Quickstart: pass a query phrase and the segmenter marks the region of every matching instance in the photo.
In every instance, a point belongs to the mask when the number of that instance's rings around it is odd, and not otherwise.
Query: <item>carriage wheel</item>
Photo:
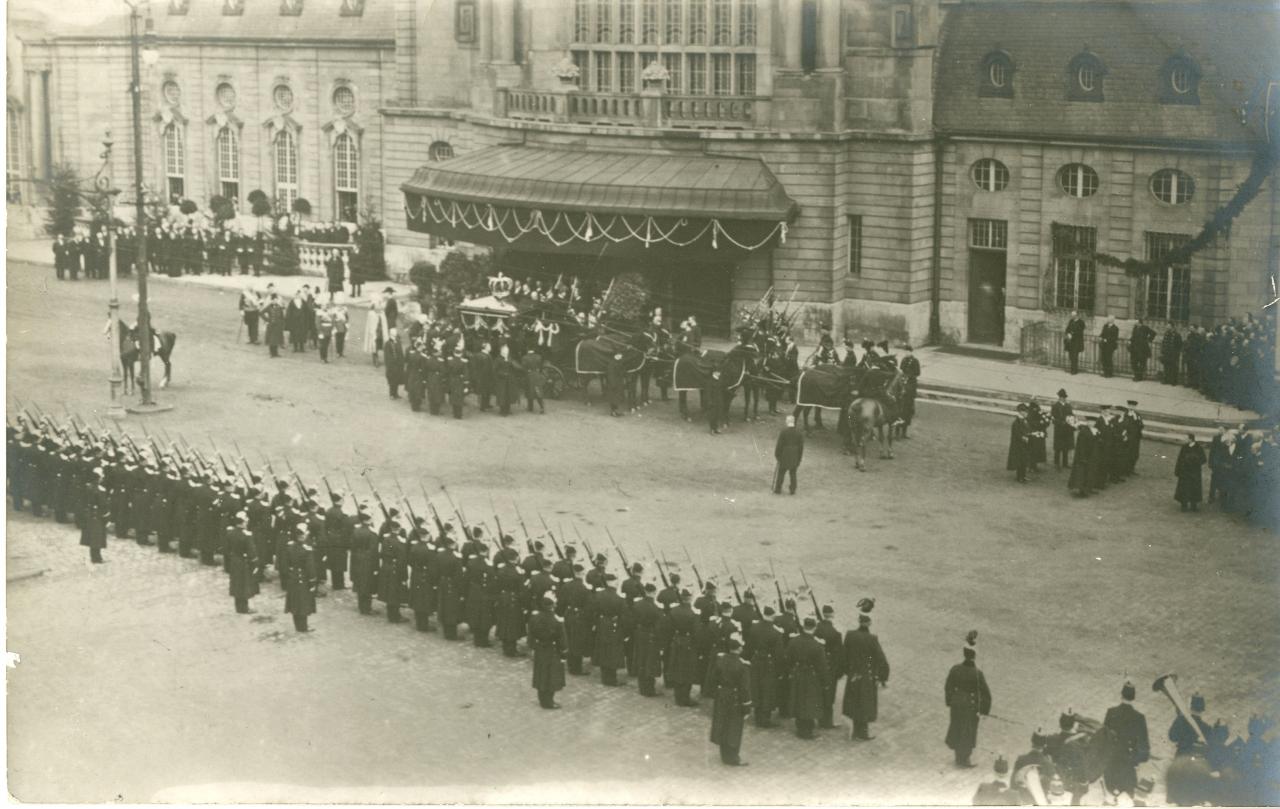
[[[563,372],[556,366],[548,364],[545,368],[545,393],[548,398],[559,400],[566,386],[565,378]]]

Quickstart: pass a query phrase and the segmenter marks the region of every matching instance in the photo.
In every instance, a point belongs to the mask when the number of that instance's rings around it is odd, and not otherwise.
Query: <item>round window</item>
[[[994,192],[1003,190],[1007,187],[1009,180],[1009,172],[1006,166],[998,160],[987,158],[975,162],[971,168],[971,176],[974,182],[981,190]]]
[[[224,83],[219,85],[216,90],[216,99],[219,105],[225,110],[230,110],[235,107],[236,99],[236,92],[230,84]]]
[[[1059,173],[1059,185],[1067,195],[1078,198],[1090,197],[1097,192],[1099,181],[1097,173],[1089,166],[1077,163],[1064,166]]]
[[[179,85],[174,81],[165,81],[162,87],[162,94],[166,102],[171,105],[177,105],[181,99],[181,91]]]
[[[353,113],[355,108],[355,102],[354,93],[350,87],[343,86],[338,88],[334,91],[333,100],[334,106],[338,113],[345,115],[349,115]]]
[[[442,161],[450,159],[454,156],[453,148],[448,142],[442,141],[436,141],[429,146],[428,156],[431,161]]]
[[[1174,205],[1187,203],[1191,200],[1194,193],[1194,182],[1188,174],[1176,169],[1164,169],[1154,173],[1151,178],[1151,190],[1154,196],[1162,203]]]

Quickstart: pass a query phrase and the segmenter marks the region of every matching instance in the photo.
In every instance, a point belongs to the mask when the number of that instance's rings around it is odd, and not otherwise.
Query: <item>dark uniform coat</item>
[[[586,657],[589,653],[591,640],[588,613],[588,602],[590,594],[581,579],[575,578],[561,586],[558,601],[559,606],[563,611],[569,654],[576,657]]]
[[[843,699],[842,714],[857,722],[873,722],[878,718],[878,686],[887,682],[890,668],[877,636],[864,627],[846,633],[844,641],[844,657],[848,678]]]
[[[787,644],[787,659],[789,671],[790,705],[792,715],[798,720],[819,720],[822,716],[829,675],[826,653],[822,643],[810,634],[802,633]]]
[[[230,579],[229,593],[233,598],[247,599],[257,595],[259,590],[256,574],[257,564],[257,552],[252,534],[232,525],[226,529],[224,536],[224,545]]]
[[[85,512],[81,532],[80,545],[91,548],[101,549],[106,547],[107,540],[108,495],[105,488],[88,482],[84,487],[83,503]]]
[[[1104,772],[1106,787],[1113,791],[1123,791],[1133,795],[1137,788],[1136,766],[1148,760],[1150,752],[1147,723],[1144,715],[1127,702],[1108,709],[1103,724],[1104,729],[1110,732],[1113,745],[1111,749],[1112,753]]]
[[[721,652],[713,660],[707,674],[704,692],[714,697],[710,738],[711,743],[737,748],[741,745],[745,717],[752,708],[750,677],[750,664],[744,661],[734,652]]]
[[[945,704],[950,710],[950,721],[945,740],[948,747],[958,751],[972,750],[976,745],[979,717],[990,713],[992,698],[983,674],[973,661],[965,661],[950,668],[944,687]]]
[[[1096,443],[1096,435],[1090,427],[1081,427],[1075,433],[1075,459],[1072,466],[1068,482],[1069,490],[1087,493],[1092,488],[1090,480],[1090,469],[1094,461],[1094,454],[1097,450]]]
[[[351,535],[351,578],[353,590],[362,595],[373,595],[377,589],[378,561],[378,537],[367,525],[361,524],[354,529]]]
[[[779,676],[788,662],[784,659],[786,652],[786,639],[782,630],[768,621],[761,621],[754,624],[749,631],[751,648],[750,669],[751,692],[754,708],[767,714],[782,704],[786,696],[778,693]]]
[[[668,616],[670,640],[668,657],[665,662],[665,679],[670,683],[676,685],[691,685],[702,680],[702,672],[699,668],[699,651],[695,642],[695,634],[701,625],[698,617],[687,604],[680,604],[671,609]]]
[[[1198,442],[1181,446],[1175,466],[1177,481],[1174,499],[1183,504],[1198,504],[1203,498],[1202,469],[1206,462],[1205,450]]]
[[[565,687],[565,667],[562,657],[566,654],[568,641],[564,624],[553,612],[539,610],[530,617],[528,633],[529,643],[533,653],[533,668],[532,687],[538,690],[559,691]]]
[[[651,598],[643,597],[632,605],[630,620],[632,625],[633,657],[635,664],[636,676],[657,678],[663,675],[662,666],[663,637],[666,633],[664,626],[667,617],[661,608]]]
[[[797,427],[786,427],[779,434],[775,448],[775,458],[779,467],[784,470],[798,468],[802,459],[804,448],[804,440],[803,435]]]
[[[437,557],[439,612],[439,620],[442,625],[454,626],[465,620],[462,608],[462,600],[465,576],[461,557],[450,548],[440,550]]]
[[[404,606],[408,599],[406,583],[408,569],[407,544],[405,538],[389,532],[381,538],[379,549],[378,597],[390,607]]]
[[[1017,417],[1012,421],[1006,469],[1012,471],[1030,465],[1030,460],[1029,427],[1026,418]]]
[[[290,542],[285,549],[283,557],[284,568],[287,572],[287,583],[285,611],[294,615],[308,616],[316,612],[316,601],[314,587],[318,580],[318,571],[311,548],[299,542]]]
[[[597,593],[593,603],[592,622],[595,634],[595,641],[592,657],[593,664],[599,667],[616,669],[625,667],[624,646],[624,635],[622,623],[625,610],[625,604],[622,598],[615,590],[607,589]]]

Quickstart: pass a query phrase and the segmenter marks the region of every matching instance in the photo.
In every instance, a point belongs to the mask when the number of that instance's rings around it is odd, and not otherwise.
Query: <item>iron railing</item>
[[[1064,345],[1065,337],[1062,329],[1044,321],[1023,325],[1020,337],[1020,348],[1022,361],[1069,370],[1070,360]],[[1084,339],[1084,349],[1079,356],[1079,370],[1101,374],[1103,370],[1101,360],[1100,341],[1097,335],[1085,334]],[[1121,335],[1113,355],[1113,372],[1117,375],[1131,374],[1127,338]]]

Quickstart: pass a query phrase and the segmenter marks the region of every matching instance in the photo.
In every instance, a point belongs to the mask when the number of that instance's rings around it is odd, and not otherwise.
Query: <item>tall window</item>
[[[289,211],[298,196],[298,163],[296,138],[290,130],[284,129],[277,135],[274,146],[275,176],[275,193],[278,205],[284,210]]]
[[[756,56],[748,54],[736,55],[736,94],[745,96],[756,95]]]
[[[21,203],[20,183],[22,172],[22,155],[21,150],[22,126],[15,107],[7,106],[6,183],[6,198],[9,203]]]
[[[628,52],[619,52],[618,55],[619,92],[626,93],[631,93],[636,91],[635,63],[635,54]]]
[[[575,80],[578,87],[584,89],[588,87],[590,79],[589,51],[574,51],[572,54],[573,63],[578,69],[578,78]]]
[[[594,89],[598,92],[612,92],[613,88],[612,79],[612,52],[597,52],[594,54],[595,60],[595,84]]]
[[[611,36],[612,32],[611,21],[612,4],[611,0],[597,0],[595,10],[595,42],[600,43],[607,43],[612,41]]]
[[[635,39],[635,0],[618,0],[618,42],[625,44],[634,43]]]
[[[683,58],[681,53],[664,53],[662,56],[663,64],[668,73],[667,92],[674,94],[680,94],[684,92],[682,65]]]
[[[733,31],[732,20],[733,0],[713,0],[713,15],[712,45],[724,46],[733,44]]]
[[[707,44],[707,9],[705,0],[691,0],[688,11],[689,17],[689,34],[688,43],[693,44]]]
[[[235,130],[228,125],[220,129],[216,137],[217,164],[221,195],[233,201],[238,200],[239,196],[240,161],[238,140]]]
[[[1147,318],[1184,322],[1190,318],[1190,268],[1185,263],[1154,269],[1146,278],[1143,310]],[[1168,256],[1188,241],[1188,235],[1147,232],[1145,236],[1147,261],[1158,262]]]
[[[665,0],[665,11],[664,45],[681,44],[683,37],[683,5],[681,0]]]
[[[357,220],[359,196],[359,157],[354,138],[348,133],[343,132],[335,140],[333,149],[334,155],[334,185],[338,218],[342,221],[353,222]]]
[[[1095,304],[1096,276],[1096,228],[1054,224],[1052,228],[1053,254],[1053,278],[1052,301],[1054,307],[1065,310],[1079,310],[1083,312],[1092,312]]]
[[[590,22],[590,5],[589,0],[574,0],[574,42],[581,43],[590,42],[591,27]]]
[[[163,130],[162,137],[167,190],[170,203],[175,204],[185,197],[185,151],[183,131],[176,123],[170,123]]]
[[[659,0],[642,0],[641,35],[640,40],[642,44],[657,44],[659,40]]]
[[[862,265],[862,215],[851,215],[846,217],[848,233],[848,274],[852,276],[860,276]]]
[[[690,53],[688,57],[689,89],[689,93],[693,95],[705,95],[707,91],[706,58],[705,54],[698,54]]]
[[[756,45],[756,9],[753,0],[743,0],[739,6],[738,31],[738,45]]]
[[[712,54],[713,74],[713,83],[712,90],[714,95],[729,95],[732,90],[732,63],[730,54]]]

